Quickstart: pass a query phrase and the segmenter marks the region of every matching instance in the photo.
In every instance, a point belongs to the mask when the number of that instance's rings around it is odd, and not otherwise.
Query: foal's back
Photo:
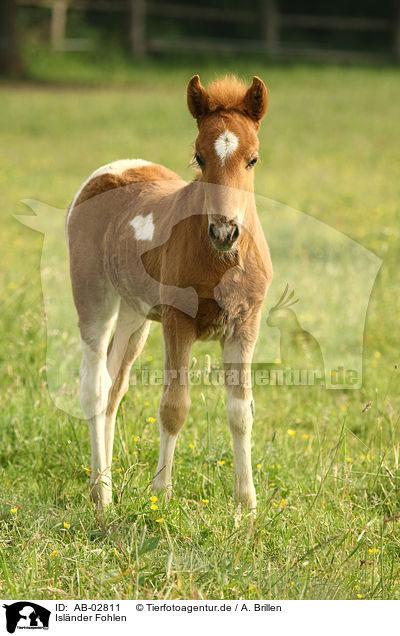
[[[166,203],[186,184],[177,174],[161,165],[135,159],[117,161],[99,168],[85,181],[73,199],[67,218],[66,227],[70,253],[70,268],[74,298],[81,324],[85,314],[95,310],[103,302],[111,283],[119,295],[135,305],[148,284],[147,276],[143,273],[142,256],[152,246],[157,246],[154,229],[158,227],[159,243],[163,243],[162,230],[167,221],[169,208],[173,205]],[[151,276],[158,279],[160,263],[153,261]],[[133,287],[129,278],[135,269],[135,279]]]

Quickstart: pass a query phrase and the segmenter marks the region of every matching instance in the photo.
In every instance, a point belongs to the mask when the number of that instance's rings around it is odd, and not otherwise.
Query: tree
[[[10,76],[20,75],[22,71],[22,66],[18,43],[17,30],[17,6],[15,0],[0,0],[0,74]]]

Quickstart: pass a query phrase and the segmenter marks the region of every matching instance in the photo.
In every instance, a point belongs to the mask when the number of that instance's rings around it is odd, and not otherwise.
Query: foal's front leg
[[[172,485],[171,480],[173,457],[178,434],[184,423],[189,412],[190,404],[188,381],[188,372],[192,345],[195,339],[193,321],[179,311],[169,308],[163,320],[163,331],[165,347],[165,360],[164,367],[165,371],[163,392],[160,404],[159,413],[160,446],[158,463],[152,485],[154,491],[166,489],[170,495]]]
[[[252,338],[237,336],[233,339],[225,340],[223,353],[226,376],[227,408],[227,417],[233,443],[234,465],[234,495],[237,502],[245,504],[251,509],[256,509],[256,497],[252,474],[251,457],[251,433],[253,421],[254,407],[251,384],[251,361],[257,333],[257,329]]]

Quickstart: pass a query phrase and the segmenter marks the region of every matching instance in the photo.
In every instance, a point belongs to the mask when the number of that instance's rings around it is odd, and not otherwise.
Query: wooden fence
[[[207,51],[241,53],[247,52],[264,53],[281,58],[297,56],[321,59],[347,60],[356,59],[377,59],[381,53],[341,50],[330,50],[313,47],[286,46],[282,41],[282,28],[366,32],[385,32],[391,43],[392,56],[400,63],[400,0],[393,0],[394,11],[391,19],[380,18],[292,14],[284,14],[279,11],[277,0],[262,0],[260,4],[261,10],[253,9],[222,9],[197,5],[190,6],[159,1],[145,0],[17,0],[19,5],[46,8],[50,10],[50,30],[52,47],[56,50],[80,50],[91,47],[90,41],[66,38],[68,10],[85,10],[105,12],[124,12],[129,20],[131,53],[138,59],[153,51]],[[161,17],[176,20],[188,19],[215,22],[248,23],[261,28],[261,37],[256,39],[186,38],[156,38],[148,36],[147,25],[147,17]]]

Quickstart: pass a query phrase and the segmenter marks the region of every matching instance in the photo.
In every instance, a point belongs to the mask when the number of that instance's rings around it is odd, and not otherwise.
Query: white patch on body
[[[134,218],[130,223],[134,230],[136,240],[151,241],[153,237],[155,227],[153,221],[153,216],[154,215],[150,214],[146,216],[139,215]]]
[[[70,215],[82,191],[91,180],[104,174],[121,174],[128,169],[138,168],[152,164],[150,162],[140,159],[125,159],[123,160],[118,160],[107,164],[100,167],[91,174],[81,186],[75,195],[69,209],[66,222],[66,231],[68,236],[68,224]]]
[[[218,136],[214,144],[214,149],[222,164],[224,165],[226,159],[233,155],[237,148],[239,143],[239,139],[235,134],[228,130],[226,130]]]

